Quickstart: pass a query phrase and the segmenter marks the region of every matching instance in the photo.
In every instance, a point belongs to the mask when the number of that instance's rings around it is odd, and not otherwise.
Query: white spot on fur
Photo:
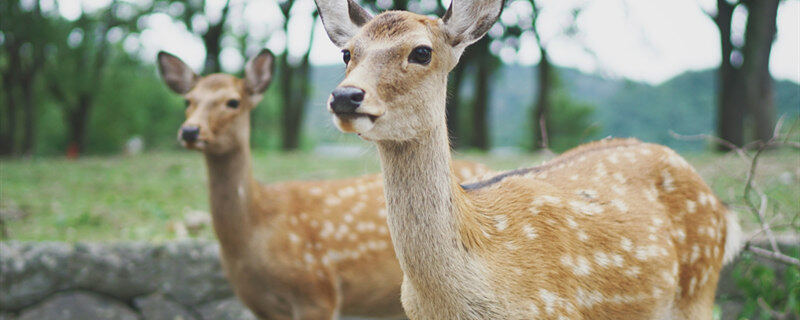
[[[571,256],[567,255],[562,257],[561,262],[566,266],[570,267],[575,275],[582,276],[590,274],[591,270],[591,267],[588,260],[582,256],[578,256],[573,260]]]
[[[577,181],[579,179],[579,175],[575,174],[574,174],[570,176],[569,179],[569,180],[573,181]]]
[[[687,200],[686,203],[687,211],[690,213],[695,213],[696,211],[696,207],[697,207],[695,202],[691,200]]]
[[[689,296],[692,296],[694,293],[697,281],[698,280],[694,277],[692,277],[690,281],[689,288],[689,292],[688,290]]]
[[[604,299],[603,294],[596,290],[586,291],[582,288],[576,289],[575,297],[579,306],[590,308],[597,304],[603,303]]]
[[[615,254],[611,256],[611,257],[616,267],[622,267],[624,263],[624,259],[621,255]]]
[[[624,195],[626,192],[624,187],[617,185],[612,185],[611,188],[612,191],[618,195]]]
[[[576,211],[588,215],[593,215],[598,214],[603,212],[603,208],[599,204],[586,202],[582,201],[574,200],[569,202],[569,205]]]
[[[628,276],[629,277],[633,277],[638,276],[641,272],[641,268],[637,266],[634,266],[624,271],[624,275]]]
[[[699,246],[695,244],[695,245],[692,246],[692,250],[690,258],[690,262],[693,263],[699,259],[700,255],[700,250]]]
[[[598,265],[602,267],[606,267],[610,264],[610,260],[607,254],[599,251],[594,254],[595,261]]]
[[[577,222],[576,222],[570,217],[566,217],[565,219],[567,223],[568,226],[572,228],[577,228],[578,226]]]
[[[619,162],[618,156],[616,154],[612,154],[608,156],[607,159],[609,162],[615,164]]]
[[[545,304],[545,310],[548,315],[552,315],[555,311],[554,308],[559,298],[557,295],[545,289],[539,289],[539,296]]]
[[[657,189],[653,186],[651,185],[649,188],[644,190],[644,194],[646,199],[651,202],[656,202],[658,197],[658,193]]]
[[[503,215],[496,215],[492,217],[495,221],[495,226],[498,231],[503,231],[507,228],[508,224],[507,216]]]
[[[584,242],[588,241],[589,237],[584,231],[579,231],[578,234],[578,239],[583,242]]]
[[[621,247],[624,251],[628,251],[629,252],[632,250],[633,246],[633,245],[630,239],[623,237],[621,240]]]
[[[341,203],[341,199],[340,199],[337,197],[332,196],[328,196],[325,200],[325,204],[329,206],[333,206],[337,205]]]
[[[662,186],[666,192],[671,192],[675,191],[674,180],[671,174],[667,169],[663,169],[662,172]]]
[[[288,237],[291,242],[296,244],[300,242],[300,237],[294,233],[289,232]]]
[[[622,201],[618,199],[615,199],[611,201],[612,205],[613,205],[618,209],[623,212],[628,212],[628,206]]]
[[[620,183],[624,183],[628,180],[619,172],[617,172],[612,175],[614,179],[618,181]]]
[[[313,187],[309,189],[309,193],[313,195],[318,195],[322,194],[322,189],[318,187]]]
[[[592,179],[595,181],[599,181],[606,176],[608,172],[603,163],[598,163],[595,169],[595,175]]]
[[[353,218],[352,214],[345,214],[344,217],[343,216],[345,222],[350,223],[352,222],[354,218]]]
[[[304,257],[305,262],[310,264],[315,262],[315,260],[314,256],[310,253],[306,253],[305,252]]]
[[[535,230],[531,225],[527,224],[523,226],[522,229],[526,237],[530,239],[535,239],[537,236],[537,234]]]
[[[682,229],[676,229],[674,233],[674,237],[681,243],[684,243],[686,236],[686,234],[684,230]]]

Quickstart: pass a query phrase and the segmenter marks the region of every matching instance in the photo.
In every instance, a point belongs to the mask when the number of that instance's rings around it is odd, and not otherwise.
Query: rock
[[[160,294],[154,294],[145,297],[134,299],[134,305],[139,311],[142,317],[142,320],[194,320],[198,319],[181,305]]]
[[[154,292],[160,292],[184,305],[193,306],[210,301],[232,296],[232,291],[224,276],[219,259],[219,248],[215,242],[199,241],[181,241],[158,245],[137,242],[109,244],[97,243],[80,243],[76,244],[8,241],[0,244],[0,310],[16,312],[43,299],[56,292],[78,289],[100,293],[125,301]]]
[[[123,304],[116,301],[93,293],[83,292],[65,292],[54,295],[43,302],[33,307],[27,309],[19,316],[18,320],[39,320],[43,319],[56,320],[73,320],[96,319],[119,320],[138,320],[137,314]]]
[[[0,312],[0,320],[14,320],[17,318],[12,314],[4,312]]]
[[[203,320],[257,320],[254,314],[242,304],[239,300],[234,297],[226,299],[214,301],[206,304],[198,308],[198,310]]]

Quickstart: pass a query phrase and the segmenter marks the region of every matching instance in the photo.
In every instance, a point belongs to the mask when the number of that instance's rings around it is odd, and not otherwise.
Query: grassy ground
[[[62,159],[0,160],[0,215],[5,221],[5,239],[29,240],[94,241],[138,240],[160,241],[176,238],[175,222],[183,221],[185,215],[208,210],[205,167],[201,155],[186,151],[176,151],[129,156],[89,157],[76,161]],[[377,157],[374,152],[366,152],[354,158],[332,158],[309,154],[284,154],[257,152],[254,157],[255,174],[262,182],[270,182],[294,179],[328,179],[378,172]],[[772,198],[769,217],[782,232],[796,232],[797,218],[800,207],[800,152],[775,152],[764,155],[759,166],[757,180]],[[694,165],[723,201],[735,205],[742,204],[741,197],[747,165],[733,155],[692,154],[684,156]],[[460,158],[482,162],[498,170],[509,169],[537,164],[546,158],[540,155],[496,156],[468,153],[456,155]],[[749,213],[739,210],[745,221],[745,229],[756,230],[755,219]],[[193,236],[204,238],[212,238],[210,228],[206,227]]]

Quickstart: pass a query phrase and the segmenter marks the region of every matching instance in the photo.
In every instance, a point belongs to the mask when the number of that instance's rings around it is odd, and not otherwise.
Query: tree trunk
[[[227,1],[222,10],[220,20],[216,23],[209,26],[206,32],[202,37],[206,51],[206,57],[203,71],[205,74],[221,72],[220,58],[221,50],[221,40],[223,33],[229,10],[230,1]]]
[[[10,45],[11,39],[7,39],[9,46],[6,47],[8,54],[8,69],[3,74],[3,91],[6,101],[6,105],[7,109],[0,123],[2,127],[0,131],[0,155],[11,155],[15,153],[16,137],[17,109],[17,100],[15,96],[17,82],[14,80],[19,73],[19,49],[15,46]]]
[[[489,49],[489,38],[485,37],[476,44],[477,55],[475,60],[477,71],[475,82],[475,92],[472,111],[472,146],[482,150],[489,150],[489,145],[487,119],[487,114],[489,98],[489,78],[491,74],[491,65]]]
[[[534,142],[532,147],[534,150],[548,147],[549,131],[547,125],[549,118],[549,114],[551,107],[552,92],[553,88],[552,83],[552,66],[547,55],[547,51],[540,46],[540,52],[541,56],[540,61],[537,67],[538,87],[538,95],[532,118],[534,131]]]
[[[774,103],[773,81],[769,71],[769,60],[772,46],[776,33],[776,19],[779,0],[750,0],[745,2],[748,9],[748,16],[745,34],[745,44],[743,49],[744,61],[742,66],[746,97],[747,107],[754,121],[755,127],[755,136],[758,140],[767,141],[772,137],[776,113]]]
[[[92,99],[88,94],[80,94],[77,100],[77,104],[68,114],[68,120],[70,139],[69,148],[68,152],[74,152],[75,156],[79,155],[85,151],[89,113],[91,109]]]
[[[447,125],[449,132],[450,143],[452,148],[459,148],[462,142],[461,139],[463,139],[460,126],[459,117],[459,111],[461,103],[460,87],[463,81],[465,67],[466,63],[459,63],[450,74],[450,81],[448,81],[448,89],[447,89],[449,97],[446,107],[447,113]]]
[[[5,80],[3,89],[6,100],[6,111],[0,123],[1,128],[0,133],[0,155],[12,155],[15,151],[16,123],[17,119],[16,110],[16,101],[14,98],[14,91],[9,82]]]
[[[35,150],[35,144],[37,116],[33,84],[33,80],[30,76],[22,85],[22,93],[24,101],[24,107],[23,111],[24,121],[24,132],[21,153],[28,156],[33,154]]]
[[[720,33],[721,60],[717,76],[717,135],[722,139],[732,143],[737,146],[742,146],[744,142],[744,119],[746,110],[744,102],[744,85],[740,70],[733,63],[731,59],[734,52],[734,47],[731,41],[731,25],[732,15],[736,5],[730,3],[726,0],[718,0],[718,9],[714,21]],[[719,143],[716,148],[721,151],[728,151],[728,147]]]

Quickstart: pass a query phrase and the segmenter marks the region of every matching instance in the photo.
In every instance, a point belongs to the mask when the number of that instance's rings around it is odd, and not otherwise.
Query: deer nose
[[[350,86],[336,87],[332,92],[332,99],[330,105],[333,112],[338,114],[343,113],[354,113],[364,99],[365,91],[359,88]]]
[[[196,126],[185,126],[181,128],[181,138],[186,142],[191,143],[196,141],[199,135],[200,128]]]

